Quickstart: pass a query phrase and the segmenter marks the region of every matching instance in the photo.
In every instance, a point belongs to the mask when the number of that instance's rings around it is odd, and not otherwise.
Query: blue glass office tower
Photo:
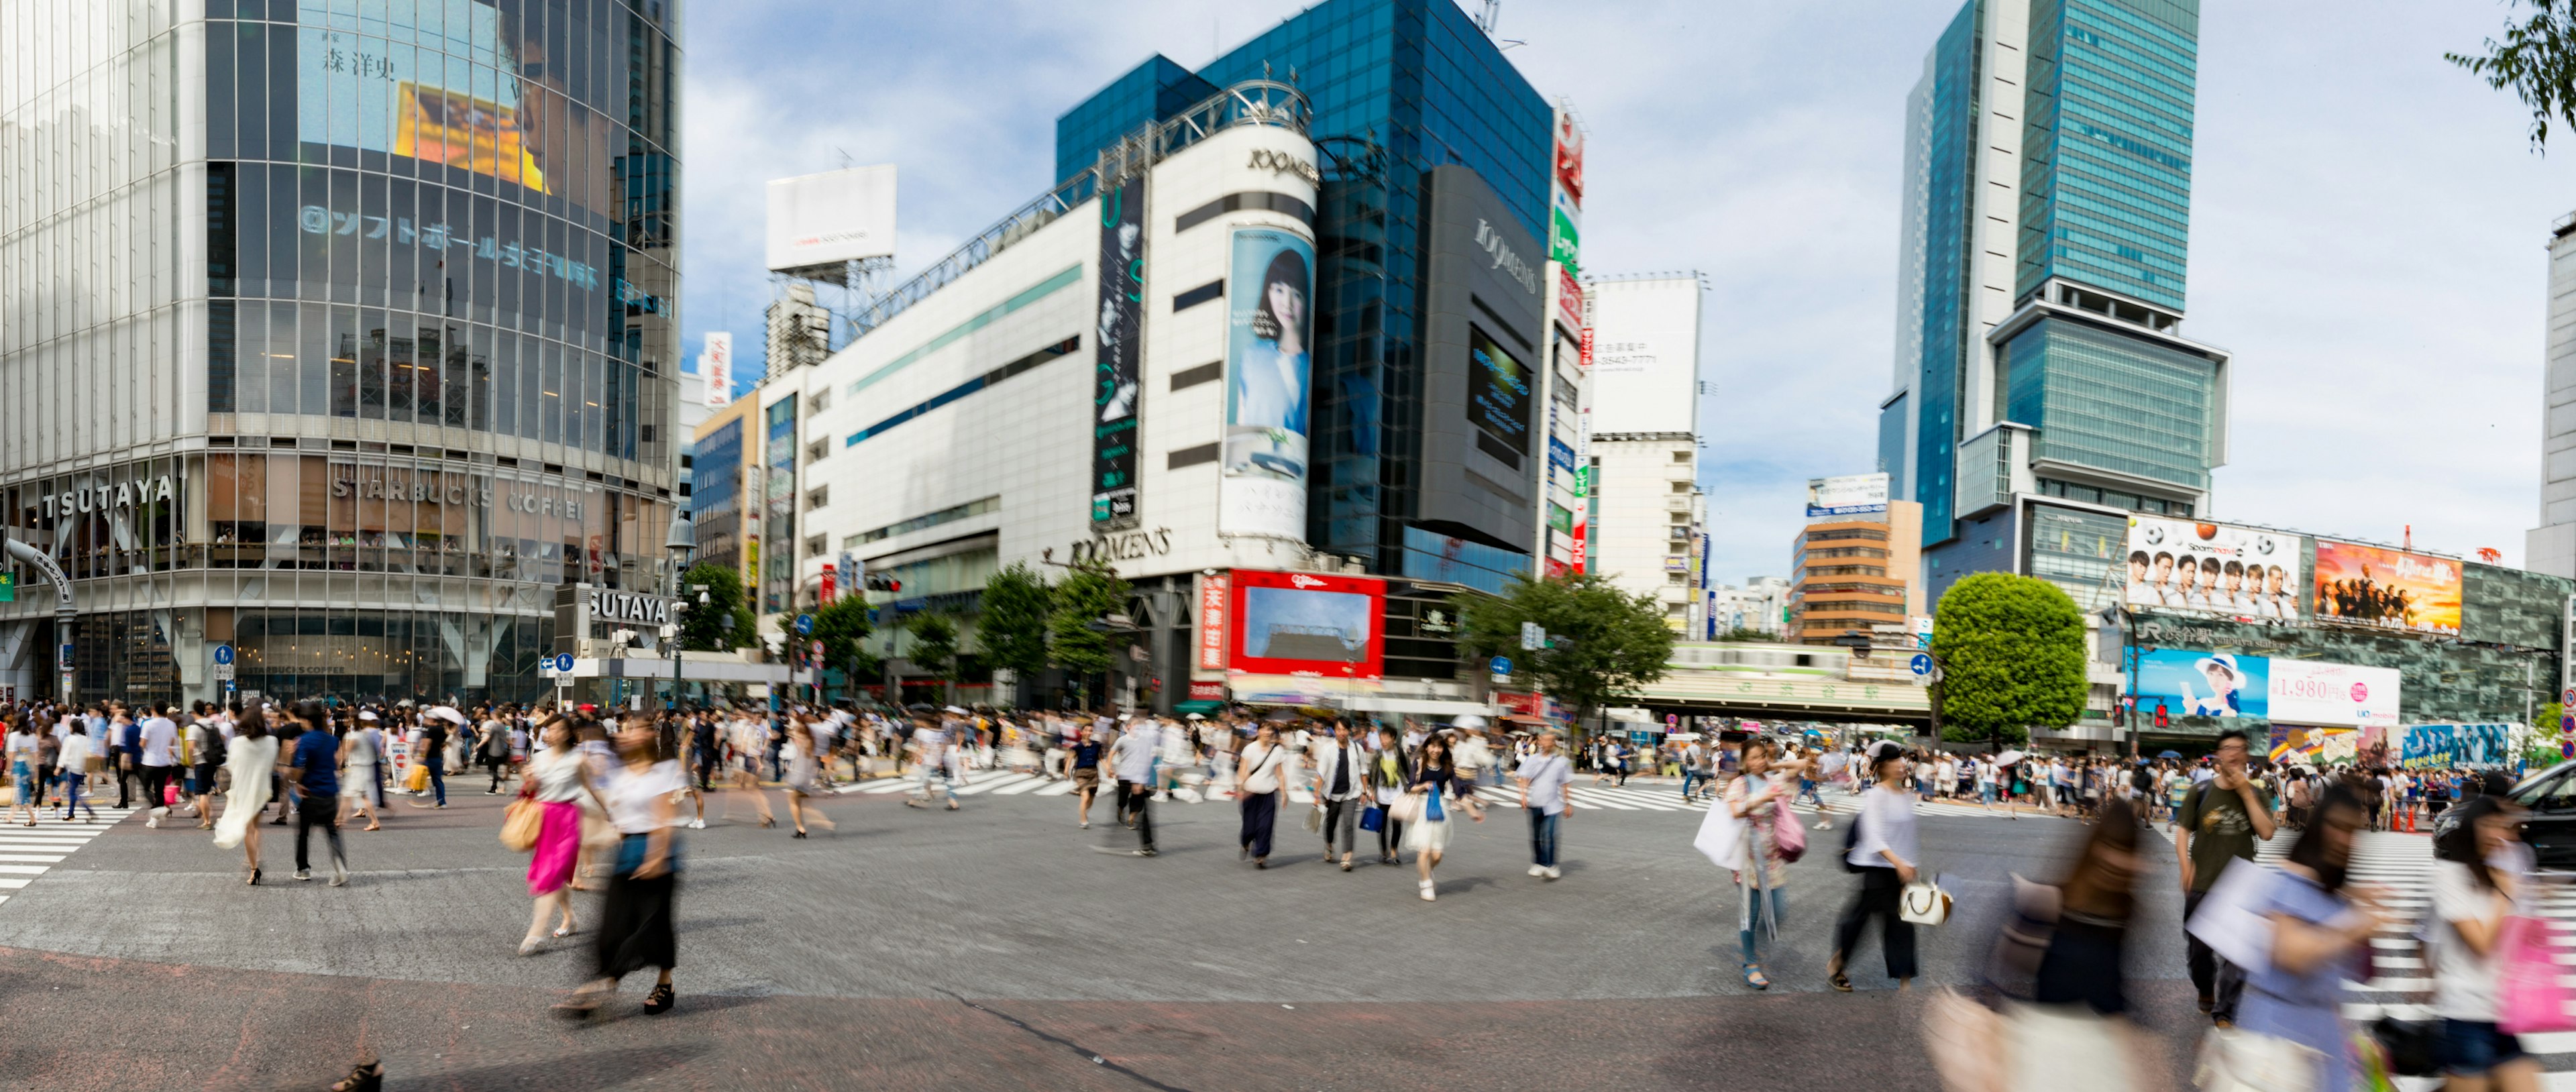
[[[1530,543],[1499,541],[1470,527],[1446,525],[1426,515],[1420,493],[1424,339],[1420,325],[1427,187],[1431,170],[1451,163],[1472,169],[1534,238],[1546,240],[1553,112],[1548,104],[1452,0],[1326,0],[1192,72],[1163,57],[1152,57],[1058,119],[1057,176],[1065,179],[1092,163],[1099,148],[1149,122],[1162,120],[1234,82],[1264,77],[1294,81],[1310,99],[1325,180],[1317,221],[1319,276],[1308,540],[1319,549],[1367,558],[1377,572],[1403,572],[1405,535],[1436,534],[1529,553]]]
[[[2187,515],[2206,511],[2211,469],[2224,461],[2226,352],[2180,338],[2185,295],[2198,19],[2197,0],[1968,0],[1936,41],[1908,106],[1896,389],[1882,407],[1880,457],[1900,493],[1923,502],[1929,585],[1935,593],[1965,571],[2031,571],[2033,502],[2101,518],[2132,511]]]

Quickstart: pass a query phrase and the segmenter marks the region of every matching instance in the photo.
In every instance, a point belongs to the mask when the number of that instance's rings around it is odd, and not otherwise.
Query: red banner
[[[836,595],[837,574],[835,564],[825,563],[822,567],[819,591],[819,605],[828,606],[834,602]]]
[[[1226,698],[1225,684],[1221,681],[1193,681],[1188,684],[1188,699],[1195,701],[1222,701]]]
[[[1560,265],[1558,269],[1557,303],[1559,310],[1559,319],[1568,329],[1580,333],[1584,328],[1583,313],[1584,299],[1581,287],[1571,271]]]
[[[1228,576],[1220,574],[1202,574],[1199,580],[1199,603],[1197,668],[1209,670],[1223,670],[1227,665],[1227,648],[1229,632],[1228,613],[1231,591]]]

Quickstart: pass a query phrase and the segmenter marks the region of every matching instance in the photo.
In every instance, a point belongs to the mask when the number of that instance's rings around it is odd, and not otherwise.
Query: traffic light
[[[2153,725],[2160,730],[2169,727],[2169,719],[2167,709],[2163,703],[2159,702],[2154,712]]]
[[[901,581],[888,574],[876,572],[869,572],[864,576],[865,588],[870,591],[879,591],[898,594],[902,588]]]

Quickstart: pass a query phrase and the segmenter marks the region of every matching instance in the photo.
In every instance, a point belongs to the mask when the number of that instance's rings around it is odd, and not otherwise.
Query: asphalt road
[[[644,1018],[637,980],[605,1023],[567,1028],[543,1011],[588,965],[580,936],[532,959],[513,952],[527,920],[524,861],[495,840],[501,800],[465,791],[443,812],[396,806],[384,832],[347,832],[355,878],[346,889],[289,881],[292,827],[267,827],[268,885],[243,887],[238,857],[191,828],[144,830],[136,817],[67,852],[0,908],[0,1088],[321,1088],[364,1043],[387,1058],[394,1088],[873,1088],[1377,1089],[1479,1082],[1498,1088],[1789,1088],[1866,1079],[1874,1089],[1930,1089],[1913,994],[1896,994],[1870,941],[1853,964],[1857,995],[1830,993],[1822,978],[1832,921],[1853,880],[1824,859],[1841,831],[1817,831],[1819,855],[1793,868],[1786,925],[1767,962],[1777,986],[1758,995],[1740,979],[1732,888],[1689,844],[1698,812],[1585,810],[1566,825],[1562,881],[1528,878],[1525,824],[1508,808],[1462,830],[1440,870],[1438,902],[1417,899],[1411,867],[1324,867],[1291,809],[1270,870],[1238,861],[1231,803],[1158,806],[1159,858],[1112,855],[1134,845],[1101,805],[1080,831],[1069,797],[976,795],[960,813],[906,809],[892,795],[847,795],[824,805],[837,825],[802,841],[748,824],[749,807],[710,802],[710,830],[688,832],[677,1011]],[[2065,821],[1933,815],[1923,821],[1926,856],[1960,900],[1953,923],[1924,937],[1925,972],[1933,982],[1966,982],[1980,961],[2008,873],[2047,876],[2079,828]],[[2194,1032],[2173,889],[2160,881],[2147,889],[2131,975],[2142,1017],[2184,1045]]]

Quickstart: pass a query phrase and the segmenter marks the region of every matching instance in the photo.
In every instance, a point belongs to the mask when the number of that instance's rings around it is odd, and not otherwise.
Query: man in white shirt
[[[1127,727],[1110,747],[1108,756],[1116,779],[1117,810],[1122,822],[1138,832],[1141,845],[1133,854],[1142,857],[1155,857],[1150,806],[1154,788],[1153,768],[1161,731],[1152,720],[1137,718],[1127,722]]]
[[[150,809],[146,827],[157,828],[168,812],[166,790],[178,761],[177,751],[178,733],[175,722],[159,710],[147,710],[148,714],[139,726],[140,758],[146,801]],[[178,711],[173,706],[168,712]]]
[[[1571,778],[1570,760],[1558,753],[1559,739],[1553,730],[1539,734],[1536,753],[1522,761],[1515,775],[1520,787],[1521,804],[1530,820],[1534,862],[1527,874],[1552,881],[1562,876],[1557,860],[1559,826],[1572,813],[1567,791]]]

